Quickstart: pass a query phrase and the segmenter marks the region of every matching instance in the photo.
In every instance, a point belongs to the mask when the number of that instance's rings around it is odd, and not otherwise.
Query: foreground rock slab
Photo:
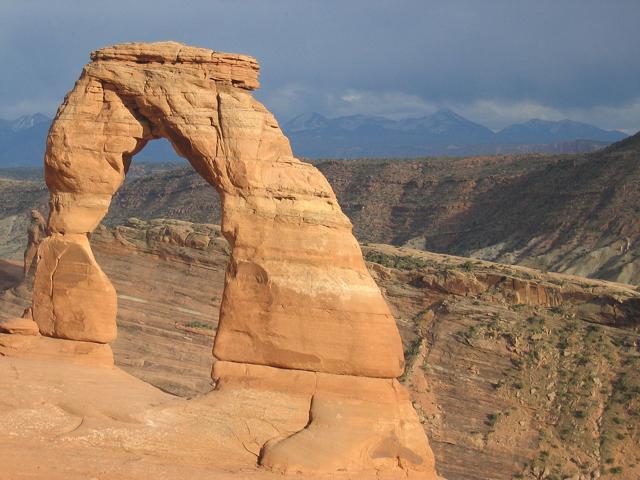
[[[271,384],[268,376],[262,376],[260,383],[251,375],[229,382],[218,390],[191,400],[187,400],[167,394],[107,364],[90,364],[83,353],[56,358],[19,358],[4,355],[0,360],[0,403],[3,407],[0,417],[4,427],[0,432],[0,462],[3,467],[0,478],[88,479],[143,479],[154,473],[166,479],[282,478],[280,474],[269,472],[257,466],[263,444],[274,438],[286,437],[304,428],[309,419],[309,397],[303,389],[287,392],[278,387],[277,381],[291,382],[291,377],[271,373]],[[305,474],[299,478],[335,479],[406,478],[404,472],[367,470],[359,473]],[[12,341],[15,335],[0,335],[0,346]],[[48,342],[80,343],[46,338]],[[426,478],[416,472],[408,478]],[[366,413],[358,407],[358,415]]]

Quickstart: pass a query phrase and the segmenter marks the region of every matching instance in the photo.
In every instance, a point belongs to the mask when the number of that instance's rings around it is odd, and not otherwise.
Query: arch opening
[[[195,171],[185,159],[178,156],[168,140],[161,138],[150,140],[144,148],[134,155],[122,185],[113,196],[110,207],[102,223],[111,228],[127,224],[131,216],[146,221],[158,219],[168,219],[193,222],[203,224],[221,225],[221,203],[219,193]],[[207,202],[201,202],[202,196],[195,193],[203,191],[207,193]],[[166,162],[162,160],[170,157],[173,154],[173,159]]]
[[[111,345],[116,365],[133,375],[171,394],[188,397],[204,394],[213,388],[211,376],[213,338],[217,329],[224,282],[224,274],[231,250],[219,230],[220,208],[219,194],[188,165],[176,172],[177,164],[146,163],[142,165],[138,162],[150,148],[152,155],[172,147],[168,141],[161,149],[152,147],[163,139],[149,141],[133,158],[122,186],[115,195],[103,223],[108,228],[98,228],[91,236],[91,246],[97,262],[114,285],[118,303],[117,318],[118,336]],[[209,202],[190,203],[194,188],[208,192]],[[196,224],[188,220],[195,216],[199,220]],[[188,169],[194,174],[184,175],[184,169]]]

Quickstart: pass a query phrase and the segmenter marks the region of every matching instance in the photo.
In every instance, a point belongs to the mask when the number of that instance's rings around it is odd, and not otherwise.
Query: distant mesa
[[[537,119],[533,119],[526,122],[512,125],[500,131],[495,135],[499,143],[519,143],[523,144],[546,143],[550,143],[577,140],[594,140],[604,142],[612,142],[619,141],[627,136],[623,133],[618,131],[604,130],[589,124],[569,120],[553,121],[549,121]]]

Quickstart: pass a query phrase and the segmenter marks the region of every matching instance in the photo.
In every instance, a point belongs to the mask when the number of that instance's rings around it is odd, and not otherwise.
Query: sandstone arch
[[[221,195],[224,234],[232,248],[213,353],[216,360],[213,375],[221,389],[244,385],[293,390],[310,398],[311,424],[287,438],[275,438],[265,446],[262,463],[278,471],[307,471],[369,468],[387,465],[434,473],[432,454],[406,394],[395,378],[403,371],[404,363],[401,342],[391,313],[367,270],[347,217],[343,214],[327,181],[315,168],[294,158],[287,140],[272,115],[249,93],[258,86],[258,64],[253,58],[165,42],[118,45],[93,52],[78,81],[57,112],[46,142],[45,177],[51,194],[48,227],[51,234],[40,246],[32,312],[42,334],[53,337],[106,344],[115,338],[117,302],[114,289],[94,259],[87,238],[107,212],[112,197],[124,180],[132,156],[150,140],[164,136]],[[337,422],[336,415],[351,420]]]

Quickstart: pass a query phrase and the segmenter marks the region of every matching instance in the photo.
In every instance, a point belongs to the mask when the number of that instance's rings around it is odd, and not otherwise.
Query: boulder
[[[38,326],[32,319],[28,318],[13,318],[4,321],[0,323],[0,333],[12,334],[27,335],[40,335],[39,331]]]

